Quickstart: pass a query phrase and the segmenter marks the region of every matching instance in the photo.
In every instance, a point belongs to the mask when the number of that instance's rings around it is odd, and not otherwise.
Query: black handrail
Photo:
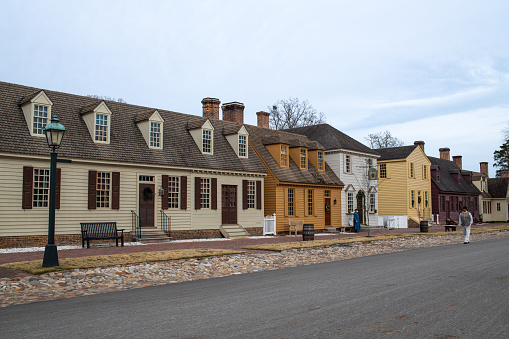
[[[164,210],[160,210],[161,222],[161,229],[170,237],[171,218],[171,217],[166,215],[163,211]]]
[[[140,219],[138,215],[137,215],[135,211],[131,210],[132,218],[132,232],[134,236],[137,240],[141,239],[141,234]]]

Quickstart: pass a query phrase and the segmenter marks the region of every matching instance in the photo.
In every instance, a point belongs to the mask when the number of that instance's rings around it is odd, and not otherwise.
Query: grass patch
[[[242,247],[245,249],[256,250],[263,250],[280,252],[285,250],[326,246],[359,242],[370,242],[374,241],[412,237],[419,236],[438,236],[463,233],[459,225],[458,230],[454,232],[439,232],[417,233],[408,233],[386,234],[379,235],[368,237],[352,237],[337,239],[306,241],[300,241],[283,243],[263,244]],[[509,231],[509,225],[496,225],[498,226],[480,227],[471,229],[471,234],[476,234],[497,231]]]
[[[190,258],[195,258],[245,253],[241,251],[219,249],[185,249],[181,250],[160,251],[148,252],[141,252],[121,254],[91,256],[74,258],[67,258],[59,259],[59,266],[53,267],[42,267],[42,260],[8,263],[0,265],[0,267],[24,271],[31,274],[39,274],[58,271],[77,269],[81,269],[141,263],[174,260]]]

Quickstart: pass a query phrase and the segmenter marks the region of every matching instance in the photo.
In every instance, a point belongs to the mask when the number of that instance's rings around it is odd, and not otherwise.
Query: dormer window
[[[157,110],[150,110],[137,115],[135,120],[149,148],[156,149],[163,149],[163,125],[164,121],[161,116]]]
[[[160,146],[161,134],[161,123],[157,122],[150,122],[150,147],[158,148],[162,147]]]
[[[244,135],[239,135],[239,139],[238,137],[239,143],[239,157],[246,157],[247,153],[247,137]]]
[[[302,169],[306,169],[307,167],[307,150],[305,149],[301,149],[300,152],[300,168]]]
[[[211,153],[212,135],[212,131],[210,130],[205,130],[204,128],[202,136],[202,152],[205,153]]]
[[[283,167],[287,167],[287,155],[288,147],[284,145],[281,145],[281,152],[280,165]]]
[[[44,130],[51,116],[51,108],[53,104],[43,91],[41,91],[25,98],[22,102],[21,107],[25,116],[25,119],[31,135],[34,136],[40,136],[45,137]]]
[[[323,152],[319,151],[317,155],[318,157],[318,169],[319,171],[323,171],[324,169],[324,165]]]
[[[111,112],[103,100],[100,104],[95,103],[91,105],[84,108],[81,113],[86,124],[93,141],[96,143],[102,143],[109,144],[110,142],[111,116]]]
[[[108,132],[109,128],[108,120],[108,116],[104,114],[96,114],[95,131],[95,141],[102,142],[107,142],[108,140]]]

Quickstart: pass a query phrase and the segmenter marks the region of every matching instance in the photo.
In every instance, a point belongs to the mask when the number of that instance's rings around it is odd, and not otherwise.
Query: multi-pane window
[[[445,197],[443,196],[440,197],[441,201],[441,210],[444,211],[445,211]]]
[[[239,156],[242,157],[246,157],[247,153],[247,137],[244,135],[239,135]]]
[[[168,179],[168,208],[175,208],[175,209],[179,208],[179,197],[180,189],[179,185],[180,181],[180,177],[176,176],[169,176]]]
[[[100,114],[96,114],[95,133],[95,141],[107,142],[108,141],[107,136],[108,138],[108,115]]]
[[[248,208],[255,208],[256,194],[256,185],[255,181],[248,181],[248,185],[247,198]]]
[[[498,202],[497,201],[496,206],[497,211],[501,211],[501,204]]]
[[[301,169],[305,169],[306,168],[307,158],[307,151],[305,149],[301,149],[300,152],[300,167]]]
[[[376,201],[375,194],[371,193],[370,196],[370,210],[373,214],[375,212],[376,208]]]
[[[308,206],[308,215],[313,215],[313,190],[308,190],[307,204]]]
[[[294,190],[293,188],[289,188],[288,191],[288,214],[289,216],[293,216],[294,214]]]
[[[110,173],[106,172],[97,172],[97,176],[96,197],[96,208],[110,208]]]
[[[387,178],[387,164],[380,164],[380,166],[379,175],[381,179],[383,178]]]
[[[330,192],[332,191],[329,190],[325,190],[324,193],[324,197],[326,198],[330,198],[331,194]]]
[[[345,171],[348,173],[352,172],[351,171],[351,157],[350,155],[346,155],[345,158]]]
[[[287,167],[287,146],[281,146],[281,166]]]
[[[49,187],[49,169],[34,169],[33,176],[33,200],[32,198],[33,207],[48,207]]]
[[[354,194],[352,192],[348,192],[347,197],[347,207],[349,212],[352,212],[354,209]]]
[[[202,149],[203,153],[211,153],[212,147],[212,132],[213,131],[204,129],[203,131],[202,138]]]
[[[409,173],[411,178],[412,178],[416,177],[414,175],[414,163],[410,163],[410,173]]]
[[[323,152],[318,152],[318,169],[319,171],[323,171],[324,169],[324,163],[323,156]]]
[[[415,191],[413,190],[411,190],[411,208],[415,208]]]
[[[426,180],[427,180],[427,167],[425,164],[423,167],[423,179]]]
[[[210,179],[208,178],[201,178],[201,208],[210,208],[210,196],[211,192],[210,187]]]
[[[429,206],[428,192],[426,191],[424,192],[425,198],[425,208],[428,208]]]
[[[154,147],[158,148],[160,147],[161,133],[161,124],[158,122],[150,122],[150,147]]]
[[[33,134],[39,134],[43,135],[44,133],[44,129],[47,124],[48,120],[48,106],[34,105],[33,127]]]

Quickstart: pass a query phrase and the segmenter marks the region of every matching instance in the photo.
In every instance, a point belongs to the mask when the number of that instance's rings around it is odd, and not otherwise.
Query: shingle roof
[[[428,157],[432,164],[433,168],[439,168],[440,172],[440,181],[435,180],[432,175],[431,180],[436,186],[442,192],[467,193],[472,194],[479,194],[481,193],[478,188],[474,185],[469,183],[463,178],[462,174],[469,174],[471,171],[461,171],[457,165],[453,161],[432,157]],[[459,182],[451,175],[455,173],[458,174],[460,178]]]
[[[387,148],[377,149],[373,151],[376,151],[381,157],[377,160],[379,161],[388,160],[403,159],[407,158],[418,146],[416,145],[412,145],[410,146],[406,146]]]
[[[311,140],[315,140],[325,147],[326,150],[340,149],[351,150],[375,155],[379,155],[375,151],[340,131],[328,124],[320,124],[316,125],[294,128],[285,130],[285,131],[299,134],[307,136]]]
[[[326,164],[324,172],[319,172],[309,160],[308,165],[308,170],[301,170],[293,160],[289,156],[289,168],[281,168],[265,146],[268,145],[267,140],[270,140],[269,144],[280,143],[289,144],[290,146],[298,144],[308,148],[309,149],[313,147],[316,149],[321,146],[316,144],[316,142],[310,140],[306,137],[301,135],[280,131],[273,130],[246,125],[250,136],[250,140],[271,171],[278,180],[284,182],[314,184],[322,184],[344,186],[343,182],[339,179],[329,166]]]
[[[222,133],[214,133],[213,145],[214,149],[213,155],[203,155],[185,126],[203,124],[206,118],[158,109],[159,114],[166,121],[163,125],[163,150],[153,149],[148,147],[135,121],[137,116],[157,109],[104,100],[111,113],[110,144],[102,144],[94,143],[81,114],[83,109],[98,105],[102,101],[92,98],[52,91],[43,90],[53,103],[52,113],[57,115],[66,129],[62,145],[59,149],[59,157],[66,158],[98,160],[127,163],[148,164],[257,173],[268,172],[249,145],[249,158],[239,158]],[[50,151],[45,138],[30,135],[20,103],[22,99],[40,92],[41,89],[0,82],[0,116],[2,120],[0,127],[0,152],[34,155],[49,156]],[[219,120],[211,120],[212,125],[219,131],[235,123]]]
[[[506,198],[508,192],[509,178],[489,178],[488,181],[488,191],[492,197],[493,198]]]

